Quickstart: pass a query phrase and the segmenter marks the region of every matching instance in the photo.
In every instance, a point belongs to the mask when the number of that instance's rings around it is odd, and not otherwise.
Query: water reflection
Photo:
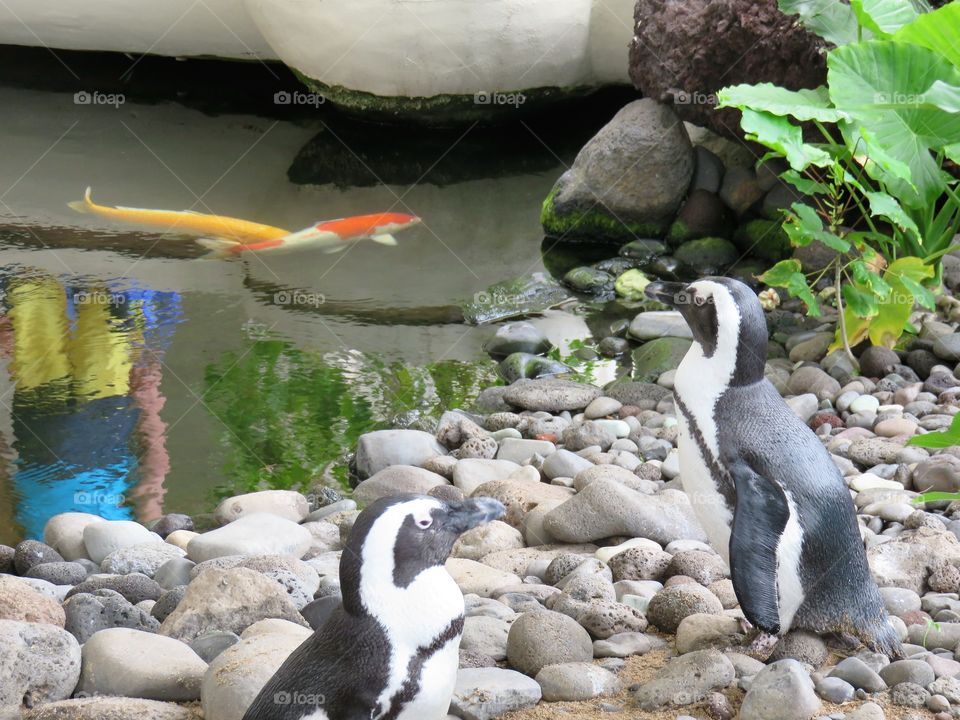
[[[12,520],[27,536],[41,536],[44,522],[52,514],[68,511],[91,512],[110,519],[155,517],[161,513],[164,481],[169,466],[164,439],[165,424],[159,416],[165,400],[160,388],[163,377],[162,357],[181,314],[179,294],[59,278],[48,274],[26,271],[0,278],[4,294],[0,345],[8,358],[7,373],[12,385],[2,403],[11,417],[10,436],[5,438],[4,473],[11,475],[16,506]]]

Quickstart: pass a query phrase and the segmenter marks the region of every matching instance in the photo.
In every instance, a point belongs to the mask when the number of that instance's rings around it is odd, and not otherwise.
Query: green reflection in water
[[[207,368],[205,402],[213,413],[227,426],[222,439],[228,450],[225,471],[232,483],[216,490],[218,497],[270,488],[307,490],[316,481],[348,487],[346,455],[354,449],[358,437],[364,432],[389,427],[403,426],[431,430],[444,410],[468,407],[483,388],[499,383],[493,360],[470,362],[443,360],[420,368],[361,352],[327,353],[304,351],[281,339],[260,339],[244,351],[224,354],[219,362]]]

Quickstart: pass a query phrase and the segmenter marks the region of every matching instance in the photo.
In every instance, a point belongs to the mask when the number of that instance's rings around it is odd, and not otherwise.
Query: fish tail
[[[83,200],[69,202],[68,207],[80,213],[88,213],[93,208],[94,204],[92,200],[92,189],[89,185],[86,189]]]
[[[196,240],[198,244],[211,251],[200,257],[205,260],[216,259],[224,259],[236,256],[237,252],[234,248],[242,244],[241,243],[223,238],[213,237],[201,237]]]

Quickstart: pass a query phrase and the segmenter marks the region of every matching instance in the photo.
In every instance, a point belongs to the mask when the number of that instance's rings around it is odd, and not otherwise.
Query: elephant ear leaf
[[[894,33],[917,18],[919,13],[911,4],[902,0],[850,0],[850,5],[860,25],[868,29],[878,38],[889,38]]]
[[[956,67],[960,68],[960,3],[952,2],[932,12],[920,14],[913,21],[899,29],[893,36],[895,40],[925,47],[944,57]]]

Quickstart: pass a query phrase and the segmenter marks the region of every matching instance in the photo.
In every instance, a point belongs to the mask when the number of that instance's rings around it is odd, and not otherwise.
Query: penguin
[[[459,649],[465,610],[462,592],[443,565],[461,533],[504,515],[504,505],[489,497],[446,502],[430,496],[404,495],[379,499],[362,511],[349,535],[340,562],[342,601],[327,620],[289,656],[249,706],[243,720],[442,720],[447,714],[459,664]]]
[[[655,282],[645,287],[646,296],[678,309],[692,330],[693,342],[675,373],[674,395],[679,428],[678,443],[681,482],[712,545],[729,565],[734,590],[747,621],[768,638],[799,629],[854,638],[879,652],[899,658],[902,649],[869,569],[852,499],[844,479],[820,440],[788,406],[764,374],[769,331],[758,296],[743,283],[729,278],[707,277],[691,283]]]

